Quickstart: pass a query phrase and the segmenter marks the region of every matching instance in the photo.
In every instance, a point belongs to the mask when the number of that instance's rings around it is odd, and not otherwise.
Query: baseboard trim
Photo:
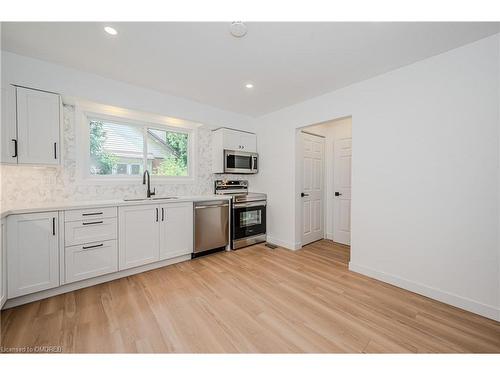
[[[0,310],[2,309],[6,301],[6,296],[2,296],[0,299]]]
[[[173,258],[121,271],[100,276],[93,278],[59,286],[55,288],[26,295],[7,300],[2,309],[10,308],[36,301],[57,295],[92,286],[132,275],[159,268],[191,259],[191,253]]]
[[[349,270],[387,283],[410,291],[433,299],[491,319],[496,321],[500,321],[500,309],[477,301],[438,289],[393,275],[389,274],[350,262],[349,265]]]
[[[267,242],[277,245],[288,250],[295,251],[301,249],[302,247],[300,242],[294,243],[289,242],[285,241],[272,237],[268,235],[267,238]]]

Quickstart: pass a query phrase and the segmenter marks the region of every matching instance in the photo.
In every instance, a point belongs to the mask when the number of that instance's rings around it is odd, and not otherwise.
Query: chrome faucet
[[[148,170],[145,170],[143,176],[143,184],[146,184],[146,181],[147,181],[147,198],[149,198],[154,195],[156,194],[155,187],[152,192],[150,188],[150,175]],[[147,176],[147,180],[146,180],[146,176]]]

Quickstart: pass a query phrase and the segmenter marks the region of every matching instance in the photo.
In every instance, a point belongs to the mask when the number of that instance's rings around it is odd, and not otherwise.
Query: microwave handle
[[[256,170],[257,168],[256,164],[257,158],[256,156],[251,156],[252,161],[251,165],[252,171]]]

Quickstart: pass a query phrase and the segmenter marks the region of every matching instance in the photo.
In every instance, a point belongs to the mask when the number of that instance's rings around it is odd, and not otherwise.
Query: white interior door
[[[333,241],[344,244],[350,245],[351,219],[351,170],[352,148],[352,139],[349,135],[348,137],[340,137],[335,140],[334,147],[334,181],[333,226]]]
[[[324,204],[323,200],[324,192],[324,138],[303,133],[301,133],[302,141],[302,202],[302,246],[307,244],[324,238]]]

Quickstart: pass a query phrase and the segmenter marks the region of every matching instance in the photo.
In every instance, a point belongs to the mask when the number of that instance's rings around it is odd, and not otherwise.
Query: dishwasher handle
[[[218,208],[227,207],[230,205],[228,204],[224,204],[220,205],[205,205],[195,206],[195,209],[199,209],[214,208]]]

